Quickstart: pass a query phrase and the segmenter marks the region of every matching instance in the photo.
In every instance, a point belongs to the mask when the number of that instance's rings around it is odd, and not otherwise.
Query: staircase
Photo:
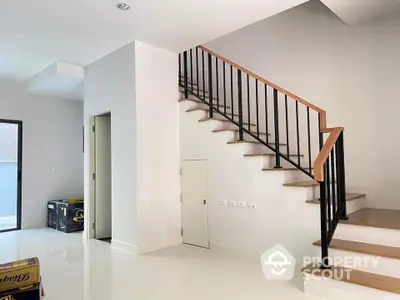
[[[180,100],[186,113],[194,114],[200,124],[209,124],[212,133],[229,136],[228,145],[241,145],[244,159],[262,159],[262,172],[281,172],[285,179],[283,185],[289,194],[293,188],[300,191],[299,195],[305,195],[304,205],[319,207],[319,224],[320,238],[312,244],[320,257],[319,261],[304,267],[305,281],[305,291],[330,299],[336,299],[344,295],[357,297],[361,294],[368,299],[374,299],[378,296],[385,299],[400,299],[400,237],[400,214],[396,211],[379,210],[366,208],[365,195],[346,192],[344,138],[344,127],[327,128],[326,112],[322,109],[268,81],[227,59],[202,46],[199,46],[179,54],[179,85],[184,97]],[[351,263],[358,260],[376,262],[375,264],[362,263],[358,264]],[[338,276],[339,273],[349,273],[349,277]],[[327,293],[327,288],[332,289],[332,293]]]

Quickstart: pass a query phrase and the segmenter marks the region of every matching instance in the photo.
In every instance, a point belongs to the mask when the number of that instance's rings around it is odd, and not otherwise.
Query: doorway
[[[183,243],[200,247],[209,248],[208,224],[207,193],[207,160],[184,160],[182,163],[182,232]]]
[[[93,173],[94,189],[94,236],[96,239],[111,243],[112,237],[112,183],[111,160],[111,113],[104,114],[94,117],[93,133],[94,139],[94,147],[93,151],[94,157]]]
[[[0,204],[0,232],[19,230],[21,229],[22,181],[22,121],[0,119]]]

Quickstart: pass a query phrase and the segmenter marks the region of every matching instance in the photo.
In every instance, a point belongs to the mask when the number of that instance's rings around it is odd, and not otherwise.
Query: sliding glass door
[[[20,121],[8,120],[0,119],[0,232],[21,229],[21,189],[22,167],[22,122]]]

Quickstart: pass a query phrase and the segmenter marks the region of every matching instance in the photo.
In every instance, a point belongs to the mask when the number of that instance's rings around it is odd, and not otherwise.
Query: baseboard
[[[113,239],[112,238],[111,247],[114,249],[124,252],[128,254],[137,255],[139,251],[138,252],[138,248],[136,245],[132,245],[124,242]]]
[[[182,240],[180,236],[175,240],[168,242],[170,243],[162,244],[155,244],[151,245],[141,246],[138,248],[138,254],[143,255],[141,254],[146,254],[160,250],[167,248],[176,246],[182,244]]]

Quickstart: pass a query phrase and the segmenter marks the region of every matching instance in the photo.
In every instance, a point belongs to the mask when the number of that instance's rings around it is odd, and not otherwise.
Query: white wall
[[[84,101],[85,145],[86,149],[90,149],[91,129],[91,117],[111,111],[112,161],[112,230],[113,242],[120,246],[136,251],[137,241],[136,195],[137,191],[136,162],[137,151],[135,89],[135,50],[134,43],[130,43],[87,67],[85,70]],[[93,219],[93,201],[91,189],[92,180],[91,175],[90,151],[85,151],[85,198],[90,200],[90,205],[86,205],[86,215],[85,222],[86,236],[90,237],[88,229],[92,228],[91,223]]]
[[[207,159],[208,183],[207,198],[209,235],[211,246],[222,245],[260,254],[269,248],[277,244],[283,244],[298,260],[312,252],[312,243],[320,238],[319,224],[319,205],[306,204],[306,200],[314,198],[313,188],[300,188],[284,187],[283,184],[292,180],[300,180],[304,178],[300,171],[289,172],[283,171],[262,171],[263,166],[263,157],[244,158],[243,154],[252,152],[249,145],[241,144],[229,145],[228,141],[235,138],[232,132],[213,133],[212,130],[222,125],[214,122],[197,122],[207,114],[200,111],[186,112],[187,109],[193,107],[193,103],[181,102],[180,107],[180,123],[181,159]],[[256,209],[222,206],[218,205],[220,200],[252,202],[258,204]],[[270,157],[272,163],[274,157]]]
[[[177,75],[178,71],[177,54],[140,42],[135,42],[136,101],[137,125],[137,175],[138,223],[140,252],[145,252],[181,243],[180,230],[181,226],[180,179],[179,168],[180,164],[179,149],[179,131],[178,88]]]
[[[112,149],[112,236],[114,245],[125,250],[141,253],[165,247],[180,242],[180,208],[178,107],[177,68],[177,54],[139,42],[133,42],[103,58],[86,68],[84,93],[85,121],[86,126],[85,145],[90,147],[90,118],[96,115],[111,111]],[[85,197],[92,198],[91,189],[90,152],[85,152]],[[88,206],[87,215],[93,218],[93,209]],[[90,218],[86,218],[86,228],[91,228]],[[87,231],[86,237],[92,237]]]
[[[23,85],[16,82],[0,80],[0,118],[19,120],[23,121],[23,137],[22,214],[22,228],[29,228],[42,227],[46,226],[47,208],[46,202],[51,199],[58,199],[68,197],[81,197],[83,193],[83,175],[82,130],[83,103],[79,101],[74,101],[52,97],[36,96],[25,93]]]
[[[373,207],[399,209],[398,194],[398,183],[400,179],[400,169],[395,167],[400,147],[396,139],[397,133],[397,116],[400,104],[397,100],[397,88],[400,77],[398,71],[400,67],[398,56],[400,49],[400,28],[399,18],[363,26],[350,27],[344,24],[328,9],[317,1],[312,1],[206,44],[205,46],[326,110],[328,118],[328,126],[345,126],[345,140],[347,184],[349,191],[367,193],[368,203]]]

